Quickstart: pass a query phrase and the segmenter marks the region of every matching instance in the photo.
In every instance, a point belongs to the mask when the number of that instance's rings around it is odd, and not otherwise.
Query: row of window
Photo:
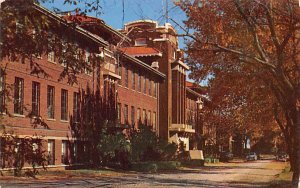
[[[90,69],[91,64],[90,59],[91,57],[90,52],[86,51],[84,51],[84,60],[86,64],[86,67],[84,69],[84,73],[90,75],[92,74],[92,71]],[[57,60],[55,56],[55,52],[54,51],[50,51],[49,53],[48,51],[47,58],[48,62],[55,63],[56,63]],[[66,63],[62,61],[63,62],[60,62],[63,67],[66,67]],[[78,55],[75,55],[75,58],[78,59],[79,59],[80,54],[78,51]]]
[[[194,110],[194,111],[197,110],[197,105],[196,101],[192,100],[188,98],[187,99],[187,109]]]
[[[14,114],[24,115],[24,79],[22,78],[17,77],[15,78],[14,91]],[[40,116],[40,90],[41,86],[39,82],[32,81],[32,109],[30,115],[35,116]],[[47,117],[51,119],[55,119],[55,90],[54,86],[47,85]],[[61,90],[61,120],[68,120],[68,90],[62,89]],[[74,92],[73,115],[75,117],[79,116],[79,93],[75,92]]]
[[[152,80],[146,76],[141,76],[141,73],[139,72],[134,72],[132,69],[131,71],[127,68],[129,67],[124,67],[124,74],[122,74],[122,66],[120,66],[119,69],[119,75],[120,75],[122,79],[120,83],[120,85],[122,85],[125,87],[142,92],[142,88],[143,89],[143,93],[155,97],[157,97],[157,84]],[[129,79],[131,82],[131,84],[130,85],[129,83]]]
[[[87,151],[85,143],[77,141],[73,142],[75,143],[71,143],[71,142],[66,140],[62,140],[61,145],[61,164],[80,163],[82,163],[87,162],[85,155],[78,155],[82,152],[84,153]],[[54,165],[55,163],[55,156],[56,158],[55,149],[55,140],[48,140],[48,164],[50,165]]]
[[[156,112],[147,111],[147,110],[139,108],[136,110],[134,106],[131,106],[131,124],[134,125],[138,122],[150,125],[156,126]],[[24,78],[15,77],[14,104],[14,114],[24,115]],[[40,83],[33,81],[32,84],[32,109],[30,115],[35,116],[40,116]],[[55,90],[54,86],[47,85],[47,116],[50,120],[55,118]],[[68,121],[68,90],[61,89],[61,120]],[[78,122],[80,117],[79,113],[80,107],[79,105],[80,97],[78,92],[73,92],[73,118],[75,122]],[[125,104],[123,108],[122,108],[121,103],[118,103],[117,108],[118,119],[121,120],[122,109],[123,110],[124,123],[129,123],[129,106]]]
[[[133,106],[132,105],[130,111],[131,125],[135,125],[141,123],[147,125],[151,125],[154,127],[156,127],[156,112],[152,112],[149,110],[138,108],[137,109]],[[125,124],[129,124],[129,106],[126,104],[123,105],[123,108],[120,102],[117,105],[117,117],[120,123],[121,121],[121,117],[123,113],[123,119]]]

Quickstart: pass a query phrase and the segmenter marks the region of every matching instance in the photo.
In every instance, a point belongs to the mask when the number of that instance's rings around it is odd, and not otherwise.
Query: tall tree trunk
[[[290,162],[290,171],[293,172],[295,167],[295,158],[293,152],[292,146],[293,146],[291,138],[287,138],[285,139],[287,147],[287,152],[289,156]]]
[[[294,147],[294,156],[293,156],[295,159],[293,175],[292,182],[292,188],[300,188],[300,153],[300,111],[298,108],[297,110],[297,120],[295,125],[296,127],[295,126]]]
[[[288,151],[289,158],[290,162],[290,171],[293,172],[294,172],[295,168],[295,162],[296,158],[295,158],[292,150],[290,151]]]

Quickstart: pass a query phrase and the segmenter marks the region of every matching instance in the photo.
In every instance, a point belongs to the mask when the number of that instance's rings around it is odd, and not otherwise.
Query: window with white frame
[[[91,66],[90,57],[90,53],[87,49],[85,52],[85,60],[86,64],[85,71],[86,74],[91,75],[92,73],[91,68],[92,70]]]
[[[68,91],[64,89],[62,89],[61,92],[61,120],[63,120],[67,121],[68,119]]]
[[[55,103],[55,88],[52,86],[47,86],[47,112],[48,118],[53,119],[54,119],[54,115]]]
[[[15,80],[14,97],[14,113],[17,114],[23,115],[23,111],[24,97],[24,80],[25,79],[21,78],[16,77]]]
[[[39,116],[40,114],[40,83],[36,82],[32,82],[32,112],[31,112],[33,116]]]

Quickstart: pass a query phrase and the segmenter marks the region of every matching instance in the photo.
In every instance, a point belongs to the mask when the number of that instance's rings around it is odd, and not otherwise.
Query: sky
[[[124,24],[125,23],[141,19],[148,19],[155,20],[159,22],[159,24],[164,24],[166,21],[166,7],[168,7],[168,16],[175,20],[182,25],[183,25],[182,21],[186,18],[184,13],[179,8],[174,6],[174,0],[107,0],[102,0],[101,5],[102,9],[100,15],[96,15],[96,12],[87,14],[91,16],[96,16],[105,21],[109,25],[116,29],[122,29]],[[54,8],[58,8],[62,11],[70,11],[75,9],[79,7],[82,9],[86,8],[82,5],[70,6],[70,4],[63,4],[63,0],[54,0],[54,3],[47,3],[42,5],[51,10],[54,10]],[[179,33],[181,33],[180,27],[173,22],[169,18],[168,22],[172,24]],[[180,48],[184,48],[184,44],[183,39],[179,39],[180,41]],[[123,1],[124,1],[124,23],[123,20]]]
[[[175,6],[173,2],[177,0],[174,0],[101,0],[101,13],[102,14],[98,15],[94,12],[87,14],[91,16],[97,17],[101,19],[107,24],[111,26],[115,29],[122,29],[125,23],[141,19],[149,19],[157,21],[161,25],[167,22],[170,22],[180,35],[184,31],[170,19],[167,21],[166,18],[166,9],[168,9],[168,16],[174,20],[183,27],[183,22],[186,18],[185,14],[180,8]],[[85,9],[85,5],[80,5],[72,6],[69,4],[63,4],[64,0],[54,0],[54,3],[46,3],[42,5],[53,11],[57,8],[61,11],[71,11],[77,8]],[[185,47],[183,38],[179,38],[179,48],[184,49]],[[124,23],[123,20],[123,1],[124,1]],[[187,77],[188,81],[193,81],[191,80]],[[206,85],[204,82],[202,85]]]

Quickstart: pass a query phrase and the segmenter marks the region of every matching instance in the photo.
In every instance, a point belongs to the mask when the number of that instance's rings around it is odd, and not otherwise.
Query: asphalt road
[[[86,178],[78,178],[51,180],[30,180],[26,179],[22,181],[0,180],[1,188],[11,187],[22,188],[31,187],[29,188],[42,187],[44,188],[49,187],[86,187],[90,188],[99,187],[123,187],[127,188],[132,187],[197,187],[213,188],[218,187],[264,187],[275,178],[275,175],[280,173],[284,167],[284,163],[267,160],[262,161],[246,162],[221,163],[216,165],[199,168],[184,168],[175,172],[153,174],[137,173],[123,174],[116,176],[108,177]]]

